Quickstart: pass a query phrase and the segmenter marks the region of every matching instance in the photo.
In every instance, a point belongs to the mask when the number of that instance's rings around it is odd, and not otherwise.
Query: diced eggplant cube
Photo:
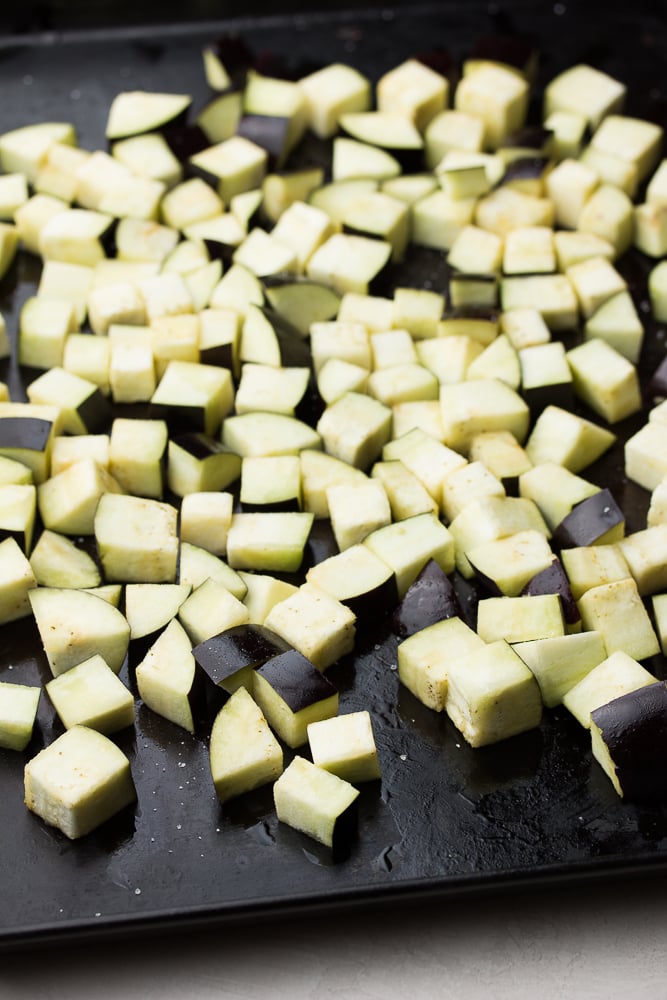
[[[222,431],[223,444],[232,452],[241,457],[255,457],[299,454],[303,449],[320,449],[322,442],[319,432],[297,418],[282,414],[257,411],[227,417],[224,421]]]
[[[195,588],[179,608],[178,617],[193,644],[198,644],[226,629],[244,624],[248,619],[248,611],[245,605],[217,580],[209,578]]]
[[[625,694],[594,710],[591,714],[591,734],[593,755],[606,772],[619,795],[630,801],[663,803],[667,792],[667,786],[664,753],[667,718],[667,689],[664,682],[658,682]]]
[[[453,659],[449,667],[445,709],[451,720],[471,746],[478,747],[494,743],[539,726],[542,714],[542,702],[539,687],[532,673],[511,646],[502,639]]]
[[[240,575],[223,560],[206,549],[181,540],[179,562],[179,579],[181,583],[190,585],[192,589],[196,589],[210,578],[221,584],[240,601],[244,599],[246,591],[246,585]]]
[[[594,462],[606,452],[616,440],[616,436],[609,430],[558,406],[547,406],[539,416],[534,424],[526,445],[526,452],[534,466],[549,462],[562,465],[571,472],[578,473]]]
[[[77,330],[77,320],[74,307],[71,302],[38,296],[27,299],[22,308],[19,321],[18,354],[19,363],[31,367],[48,369],[62,364],[65,343],[67,336]]]
[[[427,707],[437,711],[443,711],[446,703],[449,671],[449,665],[458,659],[485,647],[484,641],[458,616],[454,615],[416,631],[398,645],[398,672],[401,682]]]
[[[106,429],[111,413],[108,401],[100,391],[97,385],[57,366],[39,376],[28,387],[27,392],[30,402],[37,405],[56,406],[61,408],[61,427],[64,432],[74,434],[84,434],[101,432]]]
[[[357,393],[348,393],[327,408],[317,424],[317,429],[322,438],[326,452],[360,469],[366,469],[379,457],[383,447],[389,439],[391,430],[391,410],[378,401]]]
[[[302,509],[301,492],[301,472],[299,456],[279,456],[245,457],[242,463],[240,501],[244,512],[294,512]]]
[[[454,570],[454,539],[448,529],[438,518],[436,514],[428,512],[377,529],[365,538],[363,543],[393,569],[396,576],[399,598],[403,597],[410,586],[430,559],[434,559],[446,575]]]
[[[522,595],[514,597],[494,597],[481,599],[478,605],[477,633],[487,644],[502,639],[512,644],[535,639],[556,637],[564,634],[564,626],[562,610],[558,596],[554,594],[543,594],[539,595]]]
[[[268,660],[290,650],[289,644],[278,635],[262,625],[248,621],[242,624],[229,627],[197,644],[192,651],[197,662],[215,683],[232,693],[242,686],[250,693],[253,688],[253,672]]]
[[[517,393],[504,383],[494,379],[479,379],[456,384],[441,386],[440,397],[445,437],[445,444],[457,451],[466,452],[472,437],[482,431],[497,430],[510,430],[521,444],[525,440],[529,427],[529,408]]]
[[[569,548],[599,544],[610,544],[620,541],[625,535],[625,517],[609,489],[605,488],[576,504],[570,512],[554,529],[553,542],[559,548]]]
[[[357,825],[356,802],[359,792],[349,783],[313,764],[304,758],[297,756],[274,784],[274,798],[278,819],[330,848],[334,857],[340,856],[349,846],[356,833]]]
[[[514,644],[514,649],[533,673],[539,685],[543,701],[546,707],[553,707],[561,703],[565,695],[571,689],[606,658],[606,651],[600,632],[588,631],[558,636],[524,641]]]
[[[45,652],[54,677],[67,671],[96,653],[100,654],[111,669],[116,673],[120,671],[127,651],[129,640],[129,625],[118,609],[101,598],[85,591],[60,588],[39,587],[29,592],[29,599]]]
[[[305,583],[290,596],[272,607],[264,622],[265,626],[276,632],[316,666],[322,672],[343,656],[351,652],[354,646],[356,617],[352,611],[323,590],[309,583]]]
[[[400,638],[406,638],[440,621],[461,616],[461,609],[457,595],[452,583],[435,560],[429,560],[408,589],[392,615],[392,629]]]
[[[10,538],[14,539],[26,556],[31,552],[37,505],[37,493],[35,485],[25,484],[8,484],[0,486],[0,541]]]
[[[53,531],[68,535],[89,535],[94,533],[94,526],[97,507],[103,495],[119,495],[125,492],[108,471],[98,465],[93,457],[80,459],[38,486],[37,499],[40,516],[45,527]]]
[[[230,565],[238,569],[252,569],[271,572],[297,572],[303,560],[305,547],[313,522],[313,514],[306,512],[268,512],[238,513],[233,515],[227,538],[227,553]]]
[[[107,493],[101,497],[94,517],[94,528],[98,551],[106,579],[110,581],[133,582],[175,582],[178,551],[177,510],[169,504],[150,499]]]
[[[180,537],[182,542],[188,542],[206,549],[216,555],[224,556],[226,552],[228,530],[231,524],[234,498],[230,492],[212,491],[198,491],[184,496],[181,504],[180,519]]]
[[[607,545],[595,545],[588,547],[577,547],[565,549],[561,552],[561,560],[569,580],[573,596],[577,600],[590,588],[628,578],[632,576],[626,560],[617,544],[612,543]]]
[[[89,589],[101,585],[101,574],[95,562],[87,552],[77,546],[70,538],[44,528],[41,533],[38,540],[30,556],[30,564],[38,585],[50,587],[70,587],[74,589]]]
[[[667,586],[667,525],[658,524],[630,534],[619,541],[619,550],[625,560],[642,596],[648,595],[664,590]]]
[[[307,728],[310,723],[333,717],[337,714],[339,697],[336,689],[322,674],[307,657],[293,648],[270,659],[255,670],[253,677],[253,695],[273,729],[288,746],[295,748],[307,743]]]
[[[350,111],[365,111],[371,104],[371,86],[369,80],[353,67],[340,63],[333,63],[300,79],[299,86],[304,93],[308,110],[308,126],[321,138],[331,137],[337,130],[339,118],[344,113]]]
[[[537,573],[551,565],[553,554],[548,542],[540,531],[529,529],[510,536],[478,545],[470,549],[467,554],[470,563],[483,586],[493,594],[500,594],[511,597],[519,595],[525,586]]]
[[[356,783],[381,778],[380,767],[370,714],[366,711],[360,711],[308,724],[308,739],[314,764],[347,781]]]
[[[340,233],[335,233],[314,252],[307,265],[306,272],[310,278],[330,284],[341,293],[352,291],[366,293],[372,289],[373,284],[388,263],[392,252],[392,245],[384,239],[373,239],[365,236]]]
[[[221,803],[277,779],[283,770],[283,753],[259,707],[245,688],[238,688],[219,712],[213,724],[210,740],[210,761],[211,773],[217,797]]]
[[[345,551],[324,560],[307,571],[306,580],[347,606],[357,617],[361,618],[384,613],[396,603],[397,597],[395,577],[391,568],[365,546],[358,544],[348,547]]]
[[[136,668],[136,680],[140,696],[147,707],[157,714],[193,734],[199,729],[207,729],[228,698],[227,693],[212,681],[196,663],[187,633],[176,619],[172,619]]]
[[[182,433],[189,431],[200,432],[212,436],[218,432],[223,418],[232,410],[234,399],[234,389],[230,370],[188,361],[170,361],[164,375],[151,399],[151,410],[156,419],[164,419],[172,430]]]
[[[584,728],[591,728],[591,712],[624,694],[655,683],[656,678],[629,654],[619,649],[610,654],[607,647],[608,656],[590,671],[563,696],[563,704]]]
[[[80,725],[93,729],[105,735],[109,735],[132,724],[135,716],[133,695],[98,653],[47,683],[46,690],[63,725],[68,729]]]
[[[648,614],[639,594],[636,582],[631,577],[590,588],[583,594],[578,603],[584,629],[601,631],[609,656],[616,651],[622,651],[640,661],[658,653],[660,648]]]
[[[191,170],[213,185],[223,202],[227,204],[234,195],[258,187],[266,173],[268,156],[265,150],[250,140],[241,136],[233,136],[190,157],[188,165]]]
[[[199,433],[188,433],[175,436],[168,443],[168,482],[170,490],[178,496],[184,497],[191,493],[223,490],[239,477],[241,470],[241,457],[207,435]]]
[[[43,750],[25,766],[25,800],[27,807],[49,825],[57,827],[70,839],[76,839],[87,834],[136,800],[136,795],[128,758],[109,738],[91,729],[76,725]]]
[[[21,751],[27,747],[32,737],[35,724],[41,691],[39,687],[25,685],[16,683],[0,682],[0,748]]]
[[[564,620],[566,627],[580,627],[580,614],[566,574],[562,564],[558,558],[554,558],[551,564],[531,578],[523,589],[520,596],[528,596],[550,594],[558,596]]]
[[[597,413],[610,423],[616,423],[642,409],[642,397],[638,374],[634,365],[615,349],[598,337],[585,342],[567,352],[568,363],[572,371],[574,388],[577,395]]]

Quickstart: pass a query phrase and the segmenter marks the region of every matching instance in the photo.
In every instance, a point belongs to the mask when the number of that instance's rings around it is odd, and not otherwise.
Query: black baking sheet
[[[0,752],[0,946],[12,947],[56,940],[277,914],[287,910],[395,901],[407,895],[430,895],[659,869],[667,862],[667,815],[663,808],[638,808],[620,801],[590,753],[588,734],[561,709],[546,712],[541,728],[496,746],[472,751],[445,717],[429,712],[398,684],[395,641],[382,623],[360,625],[356,653],[327,672],[341,692],[341,711],[371,710],[384,778],[361,792],[359,837],[347,858],[336,863],[307,839],[276,822],[270,788],[255,792],[221,810],[213,793],[205,744],[138,706],[136,728],[118,739],[131,758],[139,805],[74,844],[29,813],[23,805],[23,769],[26,759],[61,732],[46,697],[41,698],[38,733],[26,754]],[[638,5],[601,16],[594,6],[465,3],[406,10],[299,15],[236,23],[254,50],[278,54],[294,66],[339,60],[352,63],[374,78],[409,55],[446,47],[458,62],[482,34],[517,32],[532,34],[541,50],[540,80],[584,59],[626,81],[630,89],[629,111],[661,117],[664,98],[661,58],[667,36],[663,22]],[[207,98],[199,50],[229,23],[7,36],[0,43],[0,132],[35,120],[73,120],[85,148],[103,147],[106,112],[114,94],[124,89],[165,89],[192,92],[197,106]],[[0,678],[37,684],[50,677],[34,625],[27,620],[0,629]],[[583,474],[611,487],[628,514],[628,531],[643,526],[647,494],[623,480],[621,443],[601,464]],[[650,329],[642,364],[644,380],[664,354],[664,330],[646,318],[645,280],[650,262],[631,252],[622,266]],[[0,286],[0,309],[14,332],[19,306],[34,289],[36,263],[23,255]],[[446,273],[442,254],[413,250],[392,280],[444,290]],[[26,379],[11,360],[2,373],[18,394]],[[643,416],[617,427],[622,439],[642,424]],[[662,658],[649,665],[662,678]],[[306,155],[323,155],[316,142]]]

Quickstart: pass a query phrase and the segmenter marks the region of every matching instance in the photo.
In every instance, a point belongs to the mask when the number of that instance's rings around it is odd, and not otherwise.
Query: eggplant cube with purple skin
[[[251,693],[253,686],[253,672],[268,660],[290,650],[290,645],[269,629],[261,625],[249,622],[227,628],[196,645],[193,650],[196,661],[206,672],[213,681],[232,693],[242,686]]]
[[[221,803],[277,779],[283,770],[283,750],[271,731],[262,711],[245,688],[241,687],[236,690],[219,712],[213,724],[210,740],[210,761],[211,773],[217,796]]]
[[[336,716],[338,711],[339,695],[337,690],[311,661],[295,649],[291,649],[270,659],[255,671],[253,678],[253,696],[276,733],[289,747],[296,748],[307,742],[307,727],[311,723]]]
[[[632,801],[664,802],[667,795],[667,762],[664,757],[667,744],[667,689],[664,682],[657,682],[620,696],[591,712],[591,735],[593,755],[607,774],[619,795]]]
[[[591,728],[591,713],[603,705],[622,695],[654,683],[657,679],[634,658],[620,649],[609,655],[586,674],[578,683],[565,693],[563,700],[564,705],[584,728]]]
[[[354,835],[357,826],[356,803],[359,793],[353,785],[297,755],[274,785],[274,800],[278,819],[332,849],[335,854],[344,848]]]
[[[606,658],[606,650],[600,633],[595,630],[524,641],[513,644],[514,649],[531,670],[539,685],[545,707],[553,707],[561,703],[567,693]]]
[[[150,710],[193,734],[200,727],[209,725],[228,698],[227,692],[213,682],[198,665],[193,655],[190,639],[184,629],[176,619],[172,620],[136,668],[136,679],[140,697]]]
[[[308,570],[306,580],[326,592],[349,608],[358,617],[368,617],[384,613],[396,603],[397,597],[396,582],[393,570],[367,547],[362,544],[355,544],[341,552],[323,560]]]

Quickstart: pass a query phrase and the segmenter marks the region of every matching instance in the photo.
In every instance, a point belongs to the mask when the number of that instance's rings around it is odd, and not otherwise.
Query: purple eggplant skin
[[[518,180],[535,180],[539,179],[543,176],[551,162],[547,157],[539,156],[521,156],[511,162],[508,166],[500,182],[500,185],[505,185]]]
[[[198,644],[192,651],[197,663],[217,685],[226,680],[239,670],[248,667],[255,669],[273,657],[289,651],[292,647],[276,633],[262,625],[248,623],[230,628]]]
[[[187,162],[189,158],[209,147],[211,143],[203,129],[195,123],[170,124],[163,132],[165,140],[174,156],[183,164]]]
[[[395,574],[391,570],[383,581],[368,591],[345,598],[341,602],[351,610],[360,621],[383,617],[387,611],[395,606],[398,596]]]
[[[172,442],[196,459],[202,461],[213,456],[227,452],[227,450],[220,442],[201,432],[192,431],[188,432],[186,432],[174,437]]]
[[[565,409],[573,409],[574,395],[571,380],[566,382],[545,384],[522,388],[521,395],[530,410],[532,415],[536,417],[549,406],[555,406]]]
[[[22,449],[37,452],[41,452],[46,449],[53,427],[53,422],[42,418],[34,417],[7,416],[0,418],[0,448]]]
[[[112,410],[111,405],[99,388],[95,388],[77,407],[77,412],[88,433],[102,433],[110,425],[112,417]]]
[[[196,662],[193,681],[188,696],[196,734],[209,735],[214,719],[229,697],[229,693],[215,683]]]
[[[471,58],[490,60],[506,64],[525,73],[536,52],[536,46],[534,40],[525,35],[512,33],[487,35],[480,37],[471,53]]]
[[[663,680],[619,697],[591,712],[591,720],[601,731],[605,743],[615,766],[617,776],[625,799],[641,802],[665,802],[667,798],[667,685]]]
[[[648,388],[649,395],[655,401],[667,399],[667,356],[659,365],[651,377]]]
[[[573,596],[568,579],[561,562],[555,557],[550,566],[536,574],[525,586],[521,592],[521,596],[537,596],[555,594],[559,596],[564,619],[567,625],[574,625],[580,621],[580,615],[576,601]]]
[[[617,525],[624,523],[624,515],[608,488],[605,488],[577,504],[553,531],[552,544],[558,548],[567,548],[593,545],[606,533]]]
[[[431,559],[427,562],[394,611],[391,618],[392,632],[401,638],[405,638],[439,621],[453,617],[460,617],[462,612],[456,592],[452,583],[435,560]]]
[[[292,712],[296,713],[311,705],[336,695],[337,690],[309,659],[295,649],[291,649],[270,659],[257,669],[257,673],[263,677],[285,703]]]
[[[241,117],[237,130],[237,134],[246,138],[262,148],[269,154],[269,169],[281,166],[284,162],[288,153],[288,135],[291,123],[289,117],[254,113],[246,113]]]

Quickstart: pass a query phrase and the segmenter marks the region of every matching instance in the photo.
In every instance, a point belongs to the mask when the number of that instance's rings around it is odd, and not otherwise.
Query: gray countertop
[[[92,946],[67,947],[3,957],[0,967],[1,1000],[162,1000],[223,998],[356,998],[360,1000],[383,1000],[388,997],[434,997],[467,1000],[579,997],[591,999],[667,997],[664,931],[667,920],[667,875],[642,879],[616,880],[566,888],[445,900],[425,906],[399,905],[373,911],[218,929],[165,935],[158,939],[122,941]]]

